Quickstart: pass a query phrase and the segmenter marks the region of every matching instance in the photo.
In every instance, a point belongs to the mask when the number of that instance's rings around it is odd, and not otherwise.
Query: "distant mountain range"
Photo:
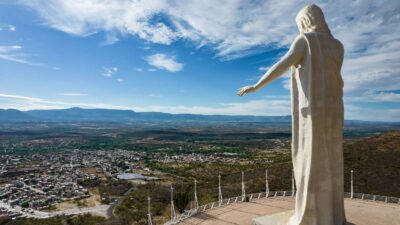
[[[86,109],[75,107],[74,108],[45,110],[36,110],[22,111],[14,109],[0,109],[0,122],[124,122],[147,121],[196,122],[256,122],[279,123],[291,123],[291,116],[242,116],[220,115],[181,114],[175,114],[156,112],[137,112],[130,110],[100,109]],[[370,121],[365,121],[347,120],[345,124],[374,123]]]
[[[182,114],[173,114],[157,112],[137,112],[130,110],[100,109],[85,109],[76,107],[74,108],[47,110],[36,110],[22,111],[14,109],[0,109],[0,121],[5,122],[124,122],[147,121],[176,121],[221,122],[291,122],[291,116],[239,116],[217,115]]]

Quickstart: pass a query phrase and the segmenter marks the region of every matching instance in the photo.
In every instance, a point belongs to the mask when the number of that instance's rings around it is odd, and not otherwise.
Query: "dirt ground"
[[[79,200],[80,204],[77,204],[77,201],[72,201],[74,200],[62,202],[58,204],[55,205],[58,211],[59,210],[64,210],[71,209],[79,207],[78,205],[80,205],[80,207],[91,207],[101,205],[101,200],[99,192],[97,188],[91,188],[93,189],[89,189],[89,191],[91,195],[91,197]]]
[[[102,169],[98,167],[91,167],[89,168],[82,168],[81,171],[88,174],[93,175],[94,175],[101,178],[105,178],[106,176]]]

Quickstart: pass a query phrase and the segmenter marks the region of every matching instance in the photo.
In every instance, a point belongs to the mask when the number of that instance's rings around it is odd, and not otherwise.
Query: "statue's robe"
[[[330,34],[326,33],[311,32],[303,35],[308,45],[305,57],[300,64],[292,67],[291,83],[292,105],[292,156],[297,189],[295,211],[288,225],[342,225],[345,221],[344,205],[343,154],[342,146],[343,140],[343,82],[341,76],[341,69],[344,52],[342,44]]]

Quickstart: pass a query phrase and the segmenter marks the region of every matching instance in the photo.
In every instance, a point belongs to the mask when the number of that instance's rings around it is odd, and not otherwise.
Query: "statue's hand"
[[[243,96],[245,94],[256,91],[255,86],[253,85],[248,85],[250,86],[246,86],[238,89],[237,95],[239,96]]]

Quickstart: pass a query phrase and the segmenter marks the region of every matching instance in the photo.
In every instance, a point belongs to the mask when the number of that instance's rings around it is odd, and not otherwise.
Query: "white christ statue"
[[[295,208],[294,213],[285,224],[292,225],[341,225],[346,223],[344,207],[343,152],[342,147],[343,135],[343,84],[341,73],[344,51],[343,44],[333,37],[326,22],[322,10],[317,6],[313,4],[305,7],[298,13],[296,20],[300,33],[282,59],[269,69],[257,84],[243,87],[238,90],[239,96],[256,91],[281,76],[286,71],[291,68],[292,132],[292,157],[297,190]]]

